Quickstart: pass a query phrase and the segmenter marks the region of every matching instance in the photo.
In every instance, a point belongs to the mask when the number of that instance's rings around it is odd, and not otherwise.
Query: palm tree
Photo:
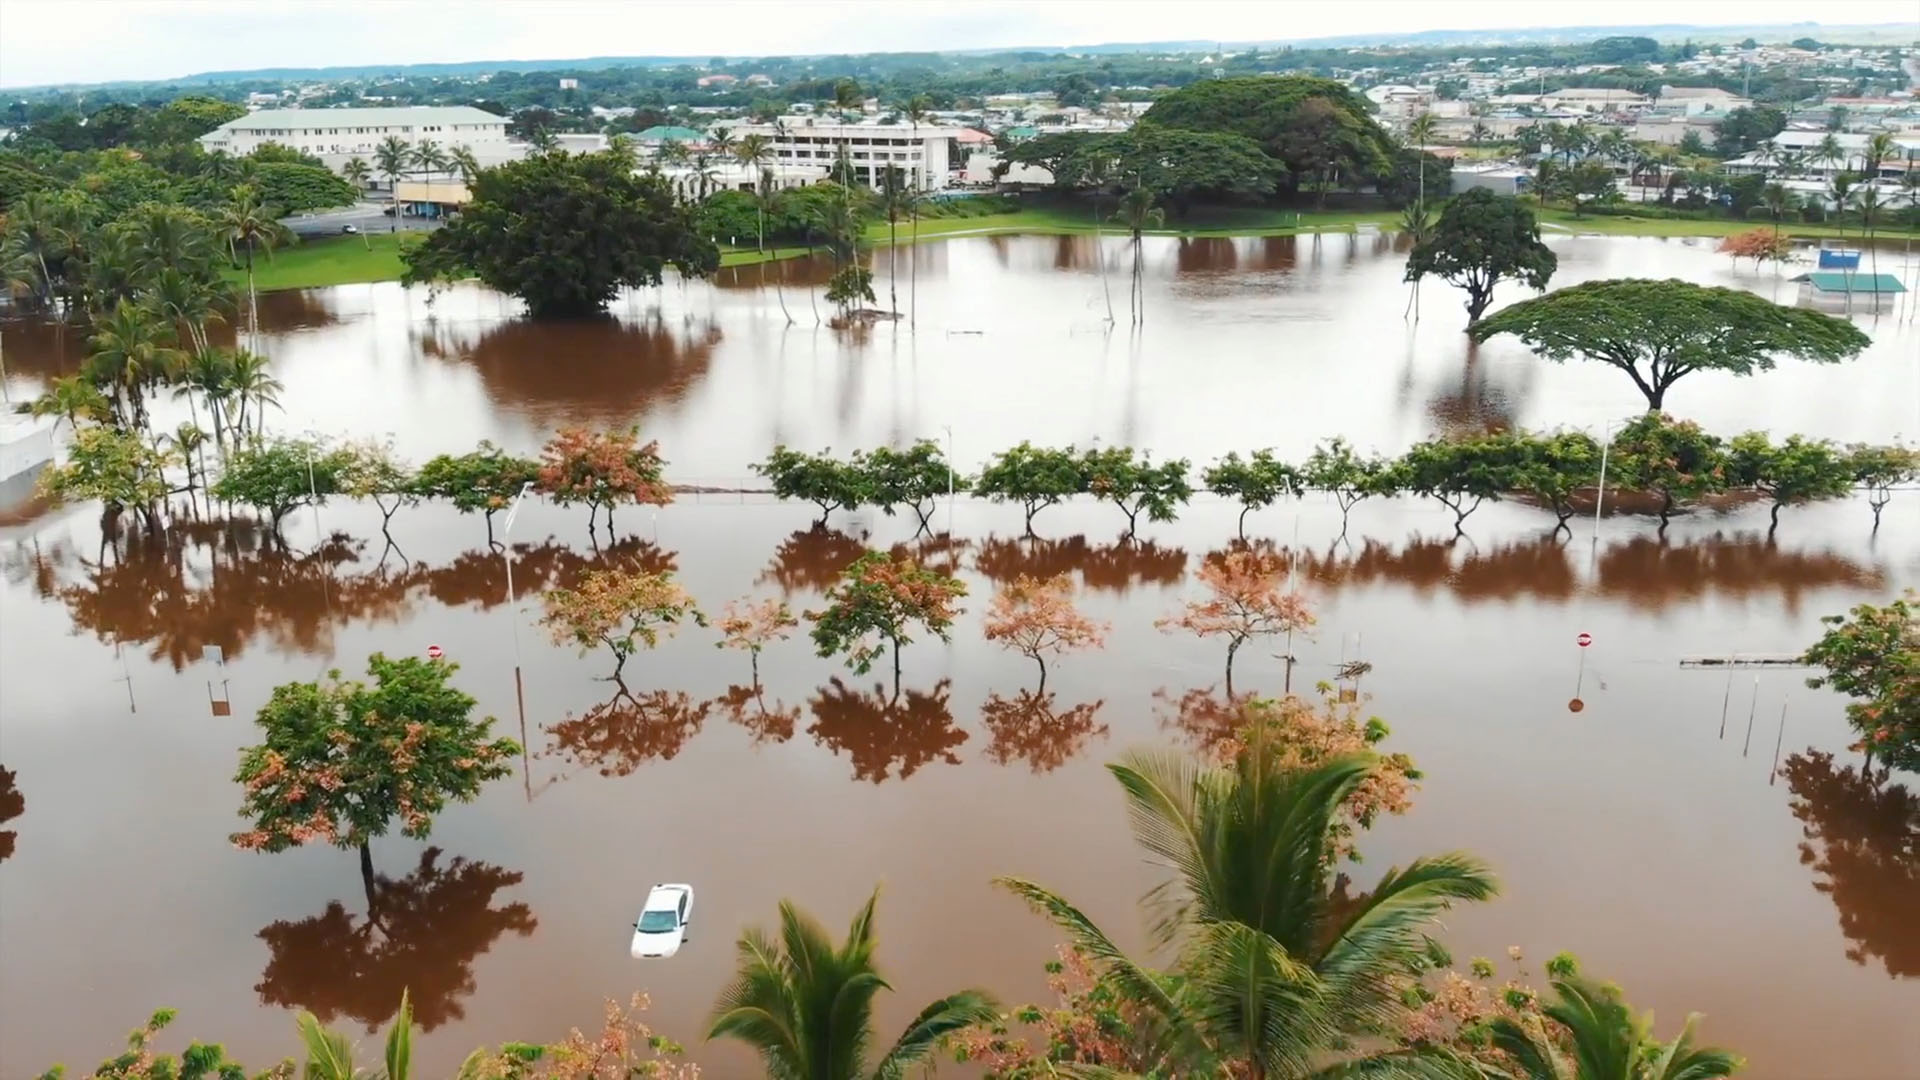
[[[1894,135],[1888,132],[1878,132],[1869,137],[1863,149],[1862,155],[1864,176],[1869,183],[1877,181],[1883,164],[1901,154],[1901,148]]]
[[[249,404],[252,404],[252,434],[256,439],[264,434],[264,416],[267,406],[280,407],[277,394],[284,389],[282,384],[268,372],[268,361],[264,356],[244,350],[237,350],[230,357],[228,391],[239,403],[236,431],[242,435],[248,432]]]
[[[234,351],[225,349],[205,349],[188,357],[177,373],[174,390],[175,395],[187,397],[191,406],[191,395],[197,392],[206,401],[218,451],[224,460],[228,425],[225,405],[234,396]]]
[[[407,143],[397,136],[390,135],[376,146],[374,157],[375,170],[390,184],[390,204],[389,209],[391,213],[390,232],[397,231],[399,217],[397,191],[397,185],[400,178],[406,174],[411,160],[411,153]]]
[[[1124,224],[1132,238],[1133,248],[1133,271],[1130,298],[1132,322],[1137,325],[1144,322],[1143,261],[1143,233],[1146,228],[1160,226],[1164,221],[1164,211],[1155,205],[1153,192],[1136,182],[1121,198],[1114,218]]]
[[[1797,201],[1793,192],[1778,182],[1766,185],[1761,191],[1761,201],[1774,223],[1774,237],[1777,243],[1780,231],[1780,225],[1785,215],[1795,207]]]
[[[9,208],[6,218],[6,245],[7,249],[36,268],[31,285],[43,306],[52,307],[54,299],[53,289],[54,279],[49,264],[67,258],[74,248],[76,236],[51,198],[44,193],[30,193],[15,200]]]
[[[759,249],[764,252],[764,224],[768,211],[774,208],[778,194],[772,169],[763,166],[754,195],[759,224]],[[775,280],[776,296],[788,325],[792,325],[794,321],[784,302],[784,292],[780,274],[776,271]],[[760,264],[763,286],[767,260],[763,260]]]
[[[1551,979],[1555,1000],[1541,1008],[1542,1017],[1556,1026],[1550,1035],[1544,1022],[1497,1017],[1489,1026],[1492,1046],[1505,1054],[1517,1071],[1502,1074],[1517,1080],[1716,1080],[1734,1075],[1743,1063],[1727,1050],[1693,1046],[1693,1033],[1700,1014],[1691,1014],[1676,1039],[1662,1044],[1651,1036],[1652,1014],[1636,1018],[1616,989],[1576,974]]]
[[[464,143],[451,149],[447,155],[447,163],[461,179],[463,184],[470,186],[482,169],[471,147]]]
[[[1878,312],[1880,294],[1878,290],[1877,249],[1874,244],[1875,222],[1884,206],[1879,188],[1870,180],[1861,186],[1854,200],[1861,214],[1870,261],[1870,272],[1874,285],[1875,312]]]
[[[629,170],[636,168],[638,161],[638,151],[637,146],[631,134],[624,132],[613,134],[609,143],[609,151]]]
[[[902,170],[889,164],[882,171],[882,206],[888,222],[889,250],[889,285],[890,309],[897,320],[897,221],[901,211],[911,207],[913,196],[903,183]]]
[[[853,919],[844,943],[836,948],[823,927],[788,901],[781,901],[779,940],[758,929],[748,929],[738,940],[739,963],[734,981],[721,993],[707,1037],[738,1039],[759,1053],[769,1075],[791,1080],[895,1080],[932,1055],[943,1036],[998,1019],[998,1006],[984,990],[964,990],[939,999],[922,1009],[882,1058],[869,1069],[866,1050],[873,1038],[872,1003],[879,992],[890,988],[874,966],[877,889]]]
[[[1770,167],[1779,163],[1781,155],[1781,151],[1770,139],[1759,143],[1752,152],[1753,159],[1761,168],[1763,177],[1770,172]]]
[[[214,234],[207,229],[203,218],[183,205],[150,203],[136,208],[129,219],[129,227],[138,245],[142,272],[151,276],[170,268],[197,275],[212,276],[215,253]]]
[[[1477,146],[1488,140],[1492,134],[1491,128],[1482,121],[1476,120],[1469,131],[1468,138],[1469,143]]]
[[[1066,900],[1031,882],[1002,878],[1002,883],[1053,920],[1143,1018],[1144,1050],[1160,1075],[1237,1075],[1255,1078],[1398,1075],[1449,1052],[1441,1050],[1365,1050],[1401,1008],[1400,981],[1427,954],[1433,921],[1455,903],[1488,900],[1498,888],[1484,864],[1462,852],[1417,859],[1403,869],[1389,869],[1371,893],[1349,898],[1335,882],[1335,828],[1349,796],[1376,773],[1381,761],[1369,752],[1334,757],[1311,769],[1288,767],[1273,740],[1257,736],[1233,764],[1214,768],[1181,753],[1136,751],[1109,766],[1125,793],[1135,840],[1173,875],[1144,898],[1155,946],[1177,949],[1179,980],[1146,969],[1124,955],[1100,929]]]
[[[1417,247],[1429,240],[1438,217],[1422,200],[1408,205],[1403,211],[1401,226],[1411,247]],[[1416,324],[1419,318],[1420,280],[1415,278],[1409,300],[1409,308]],[[1403,310],[1403,319],[1407,316]]]
[[[448,162],[446,155],[437,142],[431,139],[422,139],[414,146],[411,157],[414,165],[421,170],[426,190],[428,205],[433,207],[432,189],[433,173],[447,169]]]
[[[1424,111],[1409,123],[1407,131],[1407,143],[1415,153],[1418,176],[1418,188],[1417,201],[1424,205],[1425,153],[1424,146],[1434,138],[1438,120],[1431,112]]]
[[[75,430],[80,419],[99,420],[110,415],[110,405],[97,386],[81,374],[53,378],[42,395],[26,405],[26,412],[33,417],[55,417],[55,430],[60,419],[66,419]]]
[[[294,235],[278,221],[277,212],[260,204],[256,190],[243,184],[233,189],[231,202],[220,209],[216,224],[232,253],[244,244],[249,310],[249,349],[257,349],[258,318],[257,311],[257,293],[254,274],[254,253],[256,246],[263,248],[270,259],[276,245],[294,242]]]
[[[84,289],[88,309],[96,315],[111,310],[121,303],[130,301],[145,291],[146,281],[136,241],[129,231],[121,228],[106,228],[98,231],[86,245]]]
[[[709,133],[708,149],[714,155],[722,159],[732,157],[737,139],[730,127],[716,126]]]
[[[82,371],[98,386],[111,388],[114,420],[120,427],[143,427],[146,423],[144,388],[170,377],[186,359],[174,345],[173,335],[166,322],[148,308],[134,302],[118,305],[96,323],[96,333],[89,339],[90,355]]]
[[[371,1074],[358,1069],[353,1065],[352,1044],[345,1036],[322,1027],[314,1014],[304,1010],[297,1016],[296,1027],[308,1054],[303,1076],[308,1080],[366,1080],[375,1074],[382,1080],[411,1080],[412,1011],[407,991],[403,990],[402,1000],[386,1043],[383,1072]],[[459,1075],[463,1078],[473,1074],[464,1065]]]
[[[692,178],[697,186],[699,200],[704,201],[718,178],[718,174],[708,154],[703,151],[694,154],[692,164],[693,173]]]
[[[685,165],[690,159],[691,155],[686,143],[677,140],[667,139],[662,142],[657,153],[658,158],[669,165]]]
[[[162,270],[153,278],[147,292],[147,298],[156,311],[186,331],[186,341],[190,351],[196,355],[206,352],[210,348],[206,330],[209,322],[220,317],[219,310],[231,304],[230,289],[222,279],[189,273],[170,267]]]
[[[1798,175],[1804,170],[1807,160],[1806,155],[1802,152],[1786,148],[1776,150],[1775,157],[1776,163],[1783,177],[1789,177]]]
[[[1829,131],[1812,151],[1812,161],[1824,161],[1831,167],[1837,168],[1845,163],[1846,155],[1835,134]]]
[[[771,158],[773,142],[770,136],[758,133],[752,133],[741,138],[732,146],[732,153],[736,161],[745,169],[756,172]]]
[[[371,172],[371,168],[363,158],[354,155],[342,167],[342,177],[354,186],[357,195],[364,194],[367,182]]]
[[[910,327],[917,325],[917,267],[919,250],[917,217],[921,194],[926,187],[925,160],[915,175],[912,186],[914,198],[909,201],[909,212],[912,237],[916,245],[910,260]],[[909,120],[915,144],[919,142],[917,132],[918,126],[932,113],[932,98],[925,93],[912,96],[906,103],[903,111]]]

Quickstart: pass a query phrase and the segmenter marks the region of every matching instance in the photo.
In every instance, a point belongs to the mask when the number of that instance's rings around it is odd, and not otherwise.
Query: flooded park
[[[561,424],[639,424],[685,492],[669,507],[618,510],[612,537],[588,534],[585,510],[530,501],[495,548],[481,519],[439,503],[401,509],[384,538],[378,509],[340,498],[288,516],[278,545],[250,517],[186,519],[162,536],[103,532],[97,506],[29,507],[0,521],[0,1077],[95,1063],[158,1006],[179,1010],[174,1034],[220,1042],[249,1064],[286,1055],[300,1008],[370,1044],[409,990],[428,1075],[446,1075],[473,1047],[594,1027],[604,998],[650,993],[649,1022],[716,1076],[752,1074],[747,1050],[700,1041],[746,925],[769,925],[783,897],[838,927],[879,882],[880,1030],[899,1030],[917,1004],[961,986],[987,986],[1009,1002],[1042,999],[1059,932],[990,880],[1017,874],[1061,891],[1134,950],[1147,941],[1136,901],[1152,884],[1106,763],[1129,746],[1197,746],[1222,687],[1222,646],[1154,626],[1197,590],[1193,571],[1235,539],[1239,507],[1210,495],[1127,541],[1120,512],[1087,499],[1045,510],[1025,538],[1020,508],[957,497],[917,537],[912,516],[841,515],[814,531],[811,506],[773,501],[749,470],[776,444],[840,452],[933,438],[967,471],[1015,442],[1136,447],[1196,464],[1266,446],[1296,461],[1329,435],[1387,453],[1436,434],[1504,427],[1601,431],[1645,406],[1623,374],[1596,364],[1548,364],[1508,337],[1470,346],[1459,292],[1429,281],[1414,324],[1392,237],[1147,238],[1143,326],[1129,333],[1123,240],[968,236],[872,256],[883,307],[892,282],[912,320],[849,333],[814,324],[823,267],[795,260],[623,297],[602,322],[538,324],[486,289],[355,285],[261,296],[262,347],[283,387],[268,432],[387,438],[411,461],[491,442],[532,455]],[[1296,691],[1365,660],[1359,692],[1424,774],[1412,808],[1363,834],[1355,888],[1418,855],[1464,848],[1493,864],[1502,896],[1447,919],[1454,957],[1574,954],[1672,1032],[1689,1011],[1704,1013],[1700,1038],[1744,1055],[1755,1078],[1920,1076],[1920,776],[1865,781],[1838,694],[1805,687],[1805,670],[1696,668],[1690,658],[1799,653],[1828,616],[1920,586],[1920,492],[1896,495],[1876,531],[1864,497],[1788,509],[1771,537],[1764,504],[1694,509],[1660,534],[1650,517],[1584,515],[1556,536],[1553,514],[1515,501],[1482,508],[1456,540],[1450,512],[1414,497],[1362,502],[1345,531],[1333,501],[1314,494],[1249,515],[1247,534],[1287,552],[1319,627],[1292,647]],[[430,840],[377,839],[369,879],[352,852],[319,846],[266,855],[235,850],[237,756],[273,686],[437,646],[460,667],[453,681],[527,749],[514,777],[437,816]],[[898,546],[968,585],[951,644],[923,639],[905,650],[902,689],[815,655],[803,632],[749,661],[694,627],[629,661],[621,693],[607,656],[550,643],[537,594],[605,565],[669,568],[708,612],[740,597],[779,597],[805,611],[865,548]],[[1920,323],[1904,307],[1853,319],[1874,341],[1857,361],[1735,377],[1703,371],[1676,386],[1666,408],[1726,437],[1751,428],[1858,443],[1920,436]],[[1557,287],[1603,277],[1673,277],[1793,300],[1792,273],[1732,265],[1711,241],[1553,235]],[[1030,661],[984,640],[979,621],[996,584],[1069,572],[1086,613],[1112,626],[1104,648],[1052,662],[1042,695]],[[80,330],[16,321],[3,326],[9,396],[26,400],[85,355]],[[634,915],[654,882],[692,882],[700,897],[687,946],[665,961],[628,957]],[[1290,667],[1270,646],[1242,651],[1234,689],[1281,693]]]

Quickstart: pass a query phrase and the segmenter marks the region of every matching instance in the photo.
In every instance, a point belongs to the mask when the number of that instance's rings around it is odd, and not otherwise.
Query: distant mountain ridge
[[[1183,40],[1075,45],[1014,46],[930,52],[926,55],[984,56],[1025,53],[1093,55],[1139,53],[1205,53],[1270,48],[1436,47],[1475,44],[1507,46],[1531,44],[1570,44],[1612,36],[1641,36],[1666,41],[1726,42],[1749,38],[1777,43],[1807,36],[1834,43],[1899,44],[1920,40],[1920,22],[1835,26],[1805,22],[1740,26],[1704,26],[1681,24],[1591,27],[1539,27],[1486,30],[1438,30],[1253,41]],[[206,84],[258,81],[338,80],[387,76],[421,77],[481,75],[501,71],[589,71],[620,67],[667,67],[703,64],[716,53],[680,56],[650,55],[521,60],[491,60],[260,68],[202,72],[173,78],[117,81],[97,84],[63,83],[58,86],[110,86]],[[786,54],[792,59],[845,55],[912,55],[903,53],[870,51],[866,53]],[[729,62],[761,58],[754,56],[724,56]]]

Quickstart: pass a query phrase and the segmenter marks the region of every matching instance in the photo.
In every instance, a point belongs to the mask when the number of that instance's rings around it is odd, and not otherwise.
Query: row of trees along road
[[[778,447],[754,470],[767,479],[776,497],[815,503],[823,526],[831,512],[873,505],[889,515],[905,504],[927,528],[935,500],[950,490],[1022,507],[1028,532],[1042,509],[1087,494],[1120,508],[1132,537],[1141,519],[1171,522],[1196,493],[1187,459],[1158,462],[1130,448],[1046,448],[1026,442],[996,454],[972,477],[950,467],[937,444],[924,440],[906,451],[856,452],[844,459]],[[1240,534],[1244,535],[1247,514],[1314,490],[1333,496],[1346,517],[1360,501],[1410,494],[1433,498],[1455,514],[1457,530],[1481,504],[1519,495],[1554,511],[1561,528],[1600,481],[1602,446],[1584,431],[1546,433],[1505,432],[1421,442],[1398,457],[1361,454],[1341,438],[1325,439],[1304,461],[1289,464],[1267,450],[1229,454],[1199,473],[1203,489],[1241,503]],[[1607,484],[1611,490],[1653,497],[1663,527],[1681,505],[1720,494],[1750,492],[1768,499],[1776,527],[1780,508],[1866,491],[1876,526],[1895,489],[1920,477],[1920,452],[1903,446],[1851,446],[1793,436],[1776,443],[1764,432],[1747,432],[1728,441],[1660,413],[1648,413],[1620,427],[1607,445]]]
[[[1145,1075],[1323,1076],[1330,1065],[1355,1075],[1566,1080],[1706,1080],[1733,1075],[1743,1064],[1732,1054],[1695,1043],[1695,1017],[1662,1042],[1613,987],[1585,976],[1567,953],[1546,963],[1547,993],[1526,987],[1524,966],[1500,988],[1494,963],[1475,957],[1463,973],[1434,935],[1445,910],[1494,898],[1499,885],[1486,863],[1462,851],[1419,857],[1355,896],[1337,869],[1380,813],[1406,813],[1419,773],[1406,757],[1373,751],[1386,729],[1355,701],[1238,698],[1229,690],[1220,733],[1199,761],[1179,752],[1130,752],[1113,765],[1141,847],[1174,868],[1172,882],[1142,900],[1167,969],[1131,957],[1068,899],[1029,879],[997,881],[1059,927],[1068,942],[1054,973],[1055,1006],[1006,1008],[982,989],[954,991],[928,1004],[876,1062],[861,1049],[873,1042],[872,1001],[879,988],[875,897],[860,907],[842,943],[790,902],[781,904],[778,939],[751,928],[742,935],[737,975],[716,1000],[706,1037],[738,1039],[760,1056],[769,1075],[844,1080],[900,1076],[944,1051],[1002,1080],[1039,1080],[1074,1062]],[[473,717],[474,699],[449,685],[451,663],[371,657],[372,686],[339,680],[281,685],[256,718],[266,740],[243,751],[236,777],[252,827],[232,837],[241,848],[269,852],[316,842],[357,851],[371,884],[370,842],[393,828],[423,838],[446,805],[472,800],[520,748]],[[1849,712],[1884,762],[1906,767],[1920,742],[1912,688],[1920,631],[1906,600],[1837,617],[1807,660],[1859,704]],[[476,1049],[457,1071],[460,1078],[682,1075],[681,1048],[616,1006],[600,1039]],[[859,637],[884,636],[890,623],[919,621],[943,633],[957,593],[945,576],[876,553],[853,564],[814,621],[821,651],[847,620],[869,619]],[[1059,584],[1019,581],[1002,592],[989,616],[988,634],[1031,656],[1097,644],[1101,629],[1077,614]],[[309,1077],[354,1078],[352,1045],[305,1012],[297,1020]],[[1218,595],[1171,622],[1196,630],[1237,601],[1230,562],[1261,558],[1248,550],[1228,555],[1209,587]],[[770,617],[738,619],[724,642],[757,651],[795,625],[789,613],[769,608]],[[164,1010],[95,1076],[123,1076],[154,1061],[153,1035],[172,1018]],[[386,1077],[411,1076],[412,1011],[404,996],[386,1044]],[[244,1076],[218,1046],[196,1043],[174,1065]],[[865,665],[873,653],[842,640],[851,664]],[[635,614],[658,606],[662,593],[634,596]],[[692,606],[684,595],[663,597],[679,614]],[[1246,632],[1275,632],[1244,615]]]

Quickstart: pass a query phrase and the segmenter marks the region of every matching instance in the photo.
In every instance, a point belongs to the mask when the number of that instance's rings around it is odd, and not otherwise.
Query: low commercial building
[[[1737,109],[1751,107],[1753,103],[1751,99],[1714,87],[1686,87],[1662,86],[1658,98],[1651,105],[1652,111],[1690,117],[1706,115],[1718,119]]]
[[[730,129],[736,138],[752,134],[764,135],[771,140],[771,160],[775,165],[831,170],[835,159],[846,152],[857,181],[877,189],[886,168],[900,169],[906,186],[915,190],[937,190],[948,186],[952,162],[957,158],[953,145],[959,129],[927,124],[881,124],[873,120],[848,123],[817,116],[791,115],[771,123],[738,123]]]
[[[244,156],[269,143],[322,157],[330,163],[356,155],[370,161],[378,146],[392,136],[411,146],[430,139],[444,148],[467,146],[479,156],[505,157],[509,142],[504,118],[471,106],[424,106],[414,107],[318,109],[262,109],[223,124],[198,140],[203,150]]]
[[[1500,195],[1516,195],[1529,191],[1533,180],[1533,172],[1523,167],[1507,164],[1494,164],[1481,166],[1455,167],[1451,173],[1452,190],[1456,193],[1478,188],[1488,190]]]
[[[1547,108],[1566,109],[1591,113],[1643,110],[1652,103],[1652,98],[1627,90],[1608,88],[1584,88],[1570,87],[1540,95],[1539,101]]]

